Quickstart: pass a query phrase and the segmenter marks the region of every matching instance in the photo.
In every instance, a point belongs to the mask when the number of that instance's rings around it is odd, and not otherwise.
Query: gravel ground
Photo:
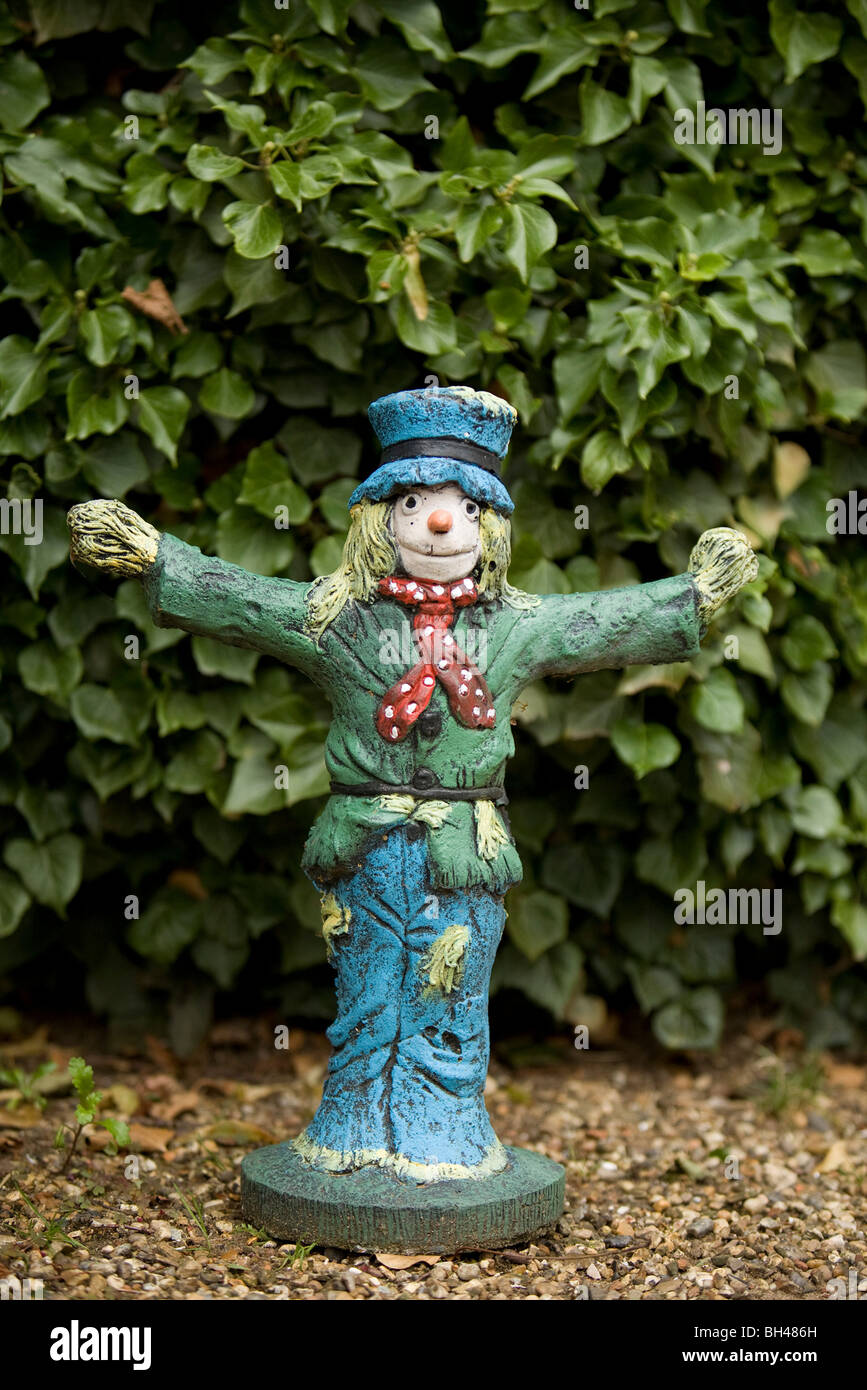
[[[607,1051],[576,1051],[560,1038],[544,1050],[546,1065],[523,1065],[520,1047],[492,1063],[487,1098],[501,1140],[539,1149],[567,1166],[567,1211],[559,1224],[519,1250],[469,1252],[456,1257],[359,1255],[276,1243],[240,1221],[238,1167],[248,1149],[297,1132],[315,1110],[328,1053],[324,1038],[294,1030],[287,1051],[276,1051],[268,1024],[241,1020],[215,1026],[206,1053],[183,1065],[155,1041],[144,1058],[112,1055],[58,1024],[0,1049],[0,1067],[32,1071],[39,1061],[53,1060],[59,1069],[43,1079],[44,1110],[10,1086],[0,1093],[0,1275],[42,1280],[46,1300],[239,1299],[823,1300],[867,1295],[867,1068],[850,1061],[803,1054],[796,1038],[755,1022],[735,1031],[717,1056],[674,1059],[650,1053],[646,1043],[624,1044]],[[61,1074],[71,1053],[81,1051],[93,1065],[106,1112],[130,1119],[132,1152],[112,1156],[104,1147],[105,1132],[86,1130],[67,1169],[53,1143],[59,1124],[72,1121],[74,1103]]]

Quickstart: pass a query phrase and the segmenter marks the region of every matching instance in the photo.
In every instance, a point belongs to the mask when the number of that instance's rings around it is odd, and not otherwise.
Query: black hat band
[[[452,436],[442,436],[437,438],[410,439],[393,444],[383,450],[380,460],[380,466],[397,460],[418,457],[438,457],[472,464],[498,477],[501,475],[502,459],[492,450]]]

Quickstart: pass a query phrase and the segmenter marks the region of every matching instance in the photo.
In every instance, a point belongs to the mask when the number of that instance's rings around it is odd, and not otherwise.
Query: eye
[[[413,511],[417,509],[419,505],[419,498],[414,494],[410,494],[403,498],[402,505],[404,511]]]
[[[464,499],[463,506],[466,516],[470,519],[475,519],[479,513],[479,505],[470,499]]]

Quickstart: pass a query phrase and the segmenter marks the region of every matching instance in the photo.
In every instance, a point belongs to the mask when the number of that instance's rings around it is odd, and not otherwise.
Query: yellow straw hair
[[[326,628],[339,614],[349,600],[368,601],[373,598],[379,580],[394,571],[398,563],[398,556],[388,523],[392,507],[390,503],[365,500],[351,508],[350,522],[340,566],[332,574],[319,578],[313,586],[308,602],[308,625],[318,640]]]
[[[480,857],[490,861],[497,858],[501,850],[511,843],[509,836],[493,802],[485,799],[475,801],[474,807],[476,826],[477,850]]]
[[[420,800],[410,795],[396,794],[387,794],[377,798],[384,811],[405,816],[407,819],[427,825],[432,829],[439,831],[452,810],[450,803],[440,800]]]
[[[334,891],[321,893],[320,900],[322,927],[322,934],[326,944],[327,955],[330,960],[333,953],[333,937],[349,932],[351,917],[351,909],[339,902]]]
[[[508,583],[507,572],[511,557],[511,526],[509,520],[492,508],[486,508],[481,512],[480,521],[481,559],[480,564],[479,594],[482,599],[500,599],[513,608],[526,610],[538,606],[540,602],[539,596],[527,593]]]
[[[427,973],[429,985],[445,994],[449,994],[460,981],[464,968],[464,957],[466,948],[469,942],[469,929],[465,924],[453,923],[436,939],[422,961],[422,967]]]

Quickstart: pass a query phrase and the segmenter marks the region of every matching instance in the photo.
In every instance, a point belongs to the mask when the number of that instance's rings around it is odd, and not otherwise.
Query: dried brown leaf
[[[197,871],[189,869],[174,869],[168,877],[168,883],[177,888],[192,898],[203,901],[209,897],[209,893]]]
[[[104,1106],[116,1111],[127,1119],[142,1109],[141,1100],[135,1089],[123,1083],[114,1083],[104,1092]]]
[[[831,1145],[821,1162],[817,1166],[817,1171],[823,1173],[834,1172],[852,1165],[845,1141],[836,1139]]]
[[[210,1125],[196,1133],[198,1139],[211,1139],[224,1146],[240,1147],[249,1144],[265,1145],[277,1142],[276,1137],[260,1127],[242,1121],[230,1120],[223,1120]]]
[[[42,1119],[42,1113],[36,1106],[24,1104],[10,1110],[0,1107],[0,1128],[7,1129],[26,1129],[38,1124]]]
[[[189,331],[175,307],[163,281],[159,279],[151,279],[146,291],[140,292],[128,285],[122,292],[122,297],[136,309],[164,324],[172,334],[179,332],[185,335]]]
[[[784,499],[801,486],[809,471],[811,464],[810,456],[804,447],[792,441],[785,441],[777,445],[774,452],[773,465],[774,484],[778,497]]]
[[[168,1122],[173,1122],[181,1113],[195,1111],[201,1103],[201,1096],[197,1091],[187,1090],[169,1099],[153,1104],[150,1108],[150,1113],[156,1118]]]
[[[139,1123],[134,1123],[129,1126],[130,1132],[130,1148],[143,1153],[165,1153],[171,1140],[174,1136],[174,1130],[170,1128],[163,1128],[150,1126]]]
[[[42,1026],[27,1038],[19,1040],[4,1040],[0,1046],[0,1051],[4,1056],[15,1057],[42,1054],[46,1049],[48,1031],[46,1026]]]
[[[403,1270],[420,1263],[433,1266],[439,1263],[441,1256],[433,1254],[403,1254],[375,1252],[375,1257],[380,1264],[391,1270]]]
[[[830,1084],[843,1087],[862,1090],[867,1084],[867,1067],[857,1065],[849,1063],[839,1063],[830,1058],[826,1058],[824,1062],[824,1071]]]

